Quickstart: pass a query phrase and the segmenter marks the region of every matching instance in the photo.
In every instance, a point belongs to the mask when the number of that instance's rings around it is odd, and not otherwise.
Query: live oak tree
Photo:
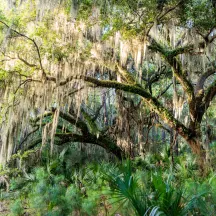
[[[33,121],[37,128],[43,128],[43,136],[33,143],[37,144],[49,140],[52,149],[53,143],[78,142],[94,143],[107,149],[120,157],[124,150],[118,147],[118,139],[124,140],[124,136],[118,136],[114,141],[111,135],[104,132],[105,122],[98,128],[94,116],[90,116],[84,107],[88,102],[88,97],[96,90],[102,88],[114,89],[112,98],[117,98],[119,118],[110,120],[112,126],[121,123],[126,131],[131,134],[130,125],[126,123],[126,114],[120,111],[124,100],[130,104],[136,114],[137,123],[133,129],[140,142],[145,122],[145,107],[157,116],[157,120],[164,128],[168,127],[174,130],[185,139],[193,152],[198,156],[201,167],[205,164],[206,156],[202,126],[203,117],[210,107],[216,93],[215,67],[215,49],[214,40],[216,36],[215,3],[209,0],[151,1],[137,1],[128,0],[120,1],[82,1],[18,1],[6,11],[2,9],[1,16],[1,74],[2,116],[2,147],[1,154],[8,159],[13,151],[20,147],[14,140],[15,136],[25,129],[29,132]],[[76,126],[76,133],[70,131],[58,132],[59,117]],[[46,115],[53,115],[52,123],[46,124],[42,121]],[[174,112],[167,103],[167,95],[172,95]],[[71,115],[69,111],[72,106],[77,116]]]

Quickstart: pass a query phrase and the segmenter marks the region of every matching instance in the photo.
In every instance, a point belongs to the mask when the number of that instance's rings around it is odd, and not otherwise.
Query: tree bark
[[[193,153],[196,155],[197,155],[198,159],[198,164],[200,168],[200,172],[201,170],[202,174],[205,174],[206,172],[207,165],[206,162],[206,151],[203,146],[202,144],[201,137],[195,137],[186,141],[188,142],[188,143],[191,148]]]

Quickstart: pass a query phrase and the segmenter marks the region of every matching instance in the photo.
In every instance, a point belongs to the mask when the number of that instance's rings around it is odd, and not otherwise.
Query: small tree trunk
[[[174,155],[176,148],[175,150],[177,143],[178,132],[176,131],[172,131],[170,137],[170,153],[172,164],[173,166],[174,164]]]
[[[188,140],[188,142],[191,148],[193,153],[196,155],[197,155],[198,159],[198,164],[200,168],[200,172],[201,170],[202,174],[205,174],[206,172],[208,167],[207,166],[206,161],[207,163],[206,158],[206,151],[202,145],[201,138],[195,138]]]
[[[161,135],[162,139],[163,144],[162,142],[163,146],[166,142],[166,134],[165,130],[162,129]]]
[[[173,149],[174,135],[174,130],[171,130],[170,135],[170,141],[169,152],[169,156],[171,156],[172,160],[172,166],[173,164]]]
[[[151,145],[151,150],[154,154],[156,149],[156,147],[155,149],[157,139],[156,141],[156,138],[157,136],[155,126],[153,126],[151,130],[151,138],[152,142]]]
[[[175,145],[174,149],[175,155],[178,156],[179,155],[178,148],[179,144],[179,140],[177,136]]]

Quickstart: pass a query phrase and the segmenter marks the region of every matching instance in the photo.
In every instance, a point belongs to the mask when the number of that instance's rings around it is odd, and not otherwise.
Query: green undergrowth
[[[127,160],[120,163],[103,161],[87,163],[70,166],[63,160],[56,159],[31,169],[27,172],[20,168],[19,172],[7,170],[1,172],[1,192],[0,196],[1,202],[7,203],[8,212],[4,215],[22,215],[51,216],[82,215],[86,216],[91,215],[123,215],[127,216],[136,215],[142,216],[147,215],[166,215],[170,216],[187,215],[215,215],[216,211],[216,175],[212,170],[204,179],[200,174],[195,163],[195,159],[191,155],[183,156],[179,156],[175,161],[174,165],[170,167],[170,159],[166,153],[154,155],[146,155],[144,159],[140,158],[136,158],[133,160]],[[5,183],[2,176],[8,179],[9,185],[7,192],[6,190]]]

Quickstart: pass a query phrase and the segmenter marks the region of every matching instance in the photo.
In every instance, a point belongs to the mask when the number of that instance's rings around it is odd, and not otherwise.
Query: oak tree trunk
[[[198,157],[198,164],[200,168],[201,172],[203,172],[203,175],[206,171],[207,166],[206,161],[207,163],[206,158],[206,151],[203,146],[202,144],[201,137],[194,137],[194,138],[187,140],[189,145],[190,145],[191,148],[193,153]]]

